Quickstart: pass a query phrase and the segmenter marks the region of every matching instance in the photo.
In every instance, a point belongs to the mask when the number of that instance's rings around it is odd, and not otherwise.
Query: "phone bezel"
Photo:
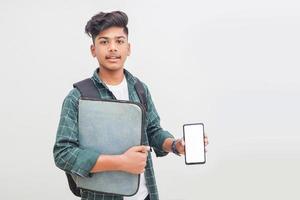
[[[183,127],[183,138],[185,142],[185,126],[198,125],[202,125],[203,131],[203,144],[205,149],[204,139],[205,135],[204,128],[204,124],[202,123],[191,123],[187,124],[184,124]],[[188,165],[203,164],[207,163],[206,162],[206,154],[204,150],[203,154],[204,152],[204,162],[187,162],[186,155],[185,156],[185,164]],[[184,144],[184,149],[186,153],[186,147]]]

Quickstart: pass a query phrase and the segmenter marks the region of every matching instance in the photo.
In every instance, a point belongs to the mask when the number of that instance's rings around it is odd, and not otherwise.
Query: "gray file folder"
[[[143,132],[143,126],[144,114],[141,105],[135,103],[124,101],[110,101],[91,99],[79,99],[78,125],[79,127],[79,140],[80,148],[90,149],[101,154],[112,155],[118,155],[123,153],[131,147],[134,146],[141,145]],[[106,193],[115,194],[119,194],[125,196],[132,196],[138,191],[140,176],[120,171],[116,171],[114,172],[107,172],[95,173],[89,178],[72,175],[73,178],[79,188]]]

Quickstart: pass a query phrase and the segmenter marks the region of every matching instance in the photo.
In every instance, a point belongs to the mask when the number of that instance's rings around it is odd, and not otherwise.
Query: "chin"
[[[122,65],[116,65],[118,64],[114,65],[110,64],[111,65],[104,65],[106,66],[102,65],[100,66],[106,70],[111,71],[117,71],[124,68],[123,67]]]

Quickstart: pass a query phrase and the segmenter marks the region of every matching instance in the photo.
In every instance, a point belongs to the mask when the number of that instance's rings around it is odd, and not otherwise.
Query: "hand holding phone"
[[[192,124],[185,124],[183,127],[183,134],[185,145],[185,162],[187,165],[194,164],[204,164],[206,161],[205,149],[204,132],[204,124],[202,123],[196,123]]]

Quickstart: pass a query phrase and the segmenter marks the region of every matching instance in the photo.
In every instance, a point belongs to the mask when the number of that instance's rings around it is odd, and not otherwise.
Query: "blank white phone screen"
[[[205,161],[204,142],[204,128],[202,124],[192,124],[190,125],[184,125],[184,129],[185,149],[186,162],[189,163],[204,163]]]

